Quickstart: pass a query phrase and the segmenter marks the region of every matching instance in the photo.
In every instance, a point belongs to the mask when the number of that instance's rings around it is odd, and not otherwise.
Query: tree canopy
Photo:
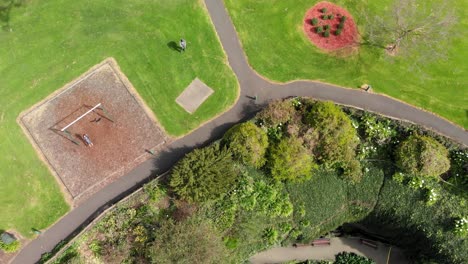
[[[318,135],[317,143],[314,152],[318,161],[328,166],[331,166],[339,162],[347,163],[351,160],[355,158],[355,151],[359,141],[356,130],[352,125],[350,118],[342,111],[340,107],[330,102],[322,102],[318,101],[313,103],[310,109],[305,115],[305,122],[312,126]]]
[[[259,168],[263,166],[265,162],[265,156],[268,145],[268,137],[266,132],[251,122],[247,122],[236,125],[226,132],[221,143],[229,148],[235,158],[246,164],[251,165],[256,168]]]
[[[395,156],[397,165],[403,172],[416,175],[436,177],[448,170],[450,166],[450,161],[448,158],[448,150],[441,144],[431,137],[418,135],[412,135],[402,142],[400,144],[396,149]]]
[[[283,138],[276,144],[270,147],[268,157],[267,165],[273,178],[277,180],[302,180],[310,178],[312,174],[312,170],[315,166],[313,158],[302,144],[302,140],[295,138]]]
[[[208,200],[215,199],[219,197],[230,189],[234,183],[237,175],[230,153],[226,148],[220,148],[218,143],[205,148],[195,150],[188,154],[175,165],[171,174],[170,185],[176,193],[181,198],[190,202],[203,202]]]

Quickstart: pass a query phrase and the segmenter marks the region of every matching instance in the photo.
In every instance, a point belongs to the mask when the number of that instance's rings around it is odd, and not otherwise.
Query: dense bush
[[[415,175],[437,177],[448,170],[450,166],[450,162],[448,158],[448,150],[441,144],[434,139],[427,136],[413,135],[400,143],[396,150],[395,155],[397,165],[403,172]]]
[[[151,259],[151,263],[219,263],[227,262],[228,256],[227,252],[220,234],[206,221],[197,221],[193,219],[189,219],[185,221],[175,223],[169,220],[163,222],[160,228],[155,231],[156,240],[149,246],[149,250]]]
[[[316,33],[322,33],[323,31],[323,27],[322,26],[318,26],[317,28],[316,26]]]
[[[326,24],[325,26],[324,24],[324,29],[327,30],[328,30],[330,29],[330,25]]]
[[[291,120],[298,119],[300,118],[294,107],[293,103],[288,100],[278,100],[272,102],[260,112],[256,116],[257,121],[260,126],[265,127],[275,127],[278,125],[282,125],[286,123]]]
[[[339,29],[343,29],[344,28],[344,24],[340,22],[337,27]]]
[[[10,253],[15,252],[20,249],[21,245],[21,243],[17,240],[14,241],[8,244],[5,243],[0,240],[0,249],[4,251],[5,252]]]
[[[466,215],[468,212],[468,204],[462,198],[452,195],[442,189],[440,195],[441,197],[434,206],[427,206],[425,199],[425,189],[413,189],[389,179],[385,179],[383,186],[380,191],[377,204],[372,212],[363,222],[366,227],[382,236],[387,238],[390,242],[401,247],[409,257],[419,261],[419,263],[427,263],[431,261],[438,263],[456,264],[466,263],[468,259],[468,240],[453,233],[454,219],[458,216]]]
[[[329,19],[328,18],[328,15],[322,15],[322,19],[325,20]]]
[[[332,14],[331,13],[328,17],[328,19],[331,19],[329,20],[334,19],[334,15]]]
[[[236,179],[237,173],[229,151],[224,148],[220,148],[217,144],[204,148],[195,150],[188,154],[174,166],[171,174],[170,185],[179,197],[190,202],[203,202],[209,200],[218,198],[232,188]]]
[[[319,136],[317,146],[314,152],[317,158],[320,162],[328,167],[340,162],[346,163],[355,158],[355,152],[359,141],[356,130],[352,125],[350,118],[336,105],[331,102],[314,102],[305,116],[305,122],[314,128]]]
[[[226,132],[221,143],[228,147],[234,157],[243,163],[258,168],[262,167],[265,162],[265,155],[268,145],[268,137],[266,132],[251,122],[246,122],[234,126]]]
[[[323,34],[324,37],[328,38],[330,35],[330,31],[328,30],[326,30]]]
[[[327,12],[327,8],[323,8],[321,9],[320,10],[321,13],[326,13]]]
[[[312,174],[312,169],[315,167],[312,156],[308,153],[307,149],[302,145],[302,141],[296,138],[284,138],[277,144],[270,146],[268,157],[267,165],[272,177],[275,179],[280,181],[285,180],[304,180],[310,178]]]
[[[347,19],[347,17],[346,16],[342,16],[340,20],[341,21],[339,22],[344,24]]]
[[[312,18],[311,20],[311,24],[314,26],[316,26],[318,23],[318,19],[316,18]]]
[[[361,256],[358,255],[354,253],[346,252],[341,252],[335,256],[335,260],[334,264],[374,264],[376,263],[372,260],[368,258]]]
[[[335,31],[335,35],[337,36],[341,35],[342,30],[339,28]]]

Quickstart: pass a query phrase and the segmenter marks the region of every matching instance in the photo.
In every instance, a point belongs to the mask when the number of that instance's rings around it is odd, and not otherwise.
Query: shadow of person
[[[177,44],[175,41],[171,41],[167,43],[167,46],[175,51],[180,52],[181,50],[181,49]]]

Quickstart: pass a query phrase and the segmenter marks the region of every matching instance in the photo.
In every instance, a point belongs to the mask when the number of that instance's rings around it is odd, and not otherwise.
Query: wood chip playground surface
[[[114,59],[107,59],[77,79],[26,111],[19,117],[19,122],[28,137],[41,157],[58,180],[62,188],[75,206],[85,200],[108,184],[122,176],[151,156],[150,152],[155,152],[166,144],[168,138],[159,125],[154,115],[146,106],[125,76],[120,71]],[[84,114],[90,112],[68,128],[69,134],[59,131]],[[87,146],[83,139],[83,134],[87,134],[94,146]],[[102,107],[89,111],[100,103]]]

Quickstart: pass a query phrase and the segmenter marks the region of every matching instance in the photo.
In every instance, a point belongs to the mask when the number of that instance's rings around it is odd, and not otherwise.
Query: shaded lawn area
[[[468,64],[464,61],[468,54],[468,38],[463,34],[455,38],[448,50],[449,60],[436,62],[425,65],[419,65],[420,71],[412,70],[412,61],[409,57],[392,61],[385,58],[383,50],[362,46],[358,55],[344,59],[330,56],[319,51],[309,40],[302,29],[305,12],[319,1],[293,0],[252,1],[248,0],[226,0],[225,2],[250,63],[258,73],[272,80],[283,82],[300,79],[318,80],[348,87],[356,88],[365,83],[372,84],[375,92],[386,94],[435,113],[452,121],[463,127],[468,128],[468,81],[466,75]],[[365,32],[364,18],[357,15],[365,12],[372,14],[382,14],[386,7],[390,8],[392,1],[388,0],[368,1],[338,0],[335,3],[347,9],[353,16],[361,33]],[[467,28],[468,20],[462,13],[468,8],[468,1],[456,0],[454,8],[458,13],[458,21],[457,28]]]
[[[57,183],[37,156],[30,144],[15,121],[20,112],[30,107],[106,58],[114,57],[123,71],[156,115],[162,125],[169,134],[177,136],[187,133],[233,104],[238,94],[238,84],[231,70],[227,65],[225,55],[216,36],[206,11],[199,1],[180,0],[170,1],[157,0],[115,1],[102,0],[94,1],[28,1],[26,5],[12,9],[10,22],[11,32],[0,31],[0,139],[0,183],[0,205],[2,209],[0,216],[0,229],[15,229],[28,236],[32,227],[40,229],[48,226],[69,209],[60,192]],[[195,77],[199,78],[216,92],[192,115],[186,113],[174,100]],[[182,36],[188,43],[186,53],[182,54],[170,47],[171,40],[177,43]]]

